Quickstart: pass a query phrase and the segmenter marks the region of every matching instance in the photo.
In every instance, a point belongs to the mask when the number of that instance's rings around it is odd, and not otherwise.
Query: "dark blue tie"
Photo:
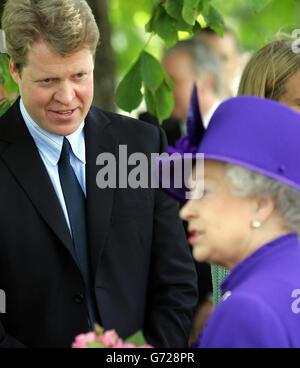
[[[61,185],[67,210],[70,224],[75,252],[84,281],[85,285],[85,291],[88,309],[89,327],[93,328],[96,318],[91,273],[87,240],[86,219],[86,202],[84,194],[70,163],[70,142],[64,137],[61,155],[58,164],[58,168]]]

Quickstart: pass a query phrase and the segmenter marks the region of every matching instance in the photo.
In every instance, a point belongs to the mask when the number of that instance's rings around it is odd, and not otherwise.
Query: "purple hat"
[[[196,151],[204,154],[204,159],[210,159],[235,164],[249,169],[275,179],[300,191],[300,114],[277,102],[263,98],[243,96],[229,99],[222,103],[214,113]],[[186,201],[186,193],[187,189],[183,186],[175,189],[171,181],[171,188],[162,188],[171,195],[182,202]]]

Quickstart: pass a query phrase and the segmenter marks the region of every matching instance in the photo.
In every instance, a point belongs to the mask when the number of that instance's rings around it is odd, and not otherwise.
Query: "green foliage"
[[[157,117],[160,122],[169,117],[172,111],[174,104],[173,98],[172,89],[165,79],[155,93],[154,93],[147,88],[145,88],[145,99],[148,111],[153,115]]]
[[[209,6],[209,7],[204,8],[202,12],[202,14],[206,24],[210,26],[213,30],[221,36],[223,36],[223,31],[225,26],[222,15],[219,12],[214,6],[210,5]]]
[[[256,50],[274,39],[278,33],[283,32],[291,34],[292,30],[300,28],[300,0],[246,0],[211,0],[212,5],[220,12],[226,21],[226,25],[233,29],[237,34],[242,49],[251,50]]]
[[[173,107],[173,101],[172,90],[169,78],[165,73],[160,64],[152,55],[145,51],[142,51],[138,59],[127,73],[117,89],[116,100],[119,107],[126,111],[131,111],[138,107],[142,100],[141,89],[143,85],[144,96],[148,111],[157,117],[161,122],[170,115]]]
[[[271,0],[250,0],[250,4],[251,6],[251,1],[255,12],[259,12],[261,11],[268,5],[273,1]]]
[[[142,79],[144,82],[145,87],[149,88],[152,92],[155,92],[162,83],[164,78],[164,74],[159,62],[150,54],[146,52],[142,52],[141,57],[141,73]]]
[[[144,97],[148,111],[157,117],[160,122],[171,115],[174,103],[171,84],[157,59],[143,48],[139,53],[137,62],[131,67],[119,85],[117,92],[117,105],[125,111],[130,112],[139,106]],[[180,31],[186,32],[191,36],[198,31],[201,27],[197,19],[201,15],[205,21],[205,25],[209,25],[219,33],[222,33],[224,25],[222,17],[216,9],[210,4],[210,0],[153,0],[150,18],[145,26],[145,30],[153,35],[158,35],[164,42],[166,47],[170,47],[178,41]]]
[[[172,89],[169,84],[165,80],[160,86],[157,91],[154,97],[155,103],[156,112],[155,117],[156,115],[161,123],[162,121],[170,116],[173,109],[174,103]]]
[[[4,94],[0,101],[0,116],[2,116],[13,103],[18,93],[18,87],[13,80],[10,74],[9,69],[9,62],[8,58],[6,54],[0,54],[0,85],[1,89]]]
[[[146,49],[148,53],[159,59],[163,48],[171,46],[182,37],[181,31],[185,31],[184,37],[191,37],[202,29],[200,28],[208,25],[222,36],[225,21],[227,27],[231,28],[236,32],[242,49],[247,50],[256,50],[273,39],[278,31],[283,31],[289,33],[294,29],[300,28],[300,0],[173,0],[140,0],[136,3],[129,0],[110,0],[114,16],[118,14],[119,19],[112,19],[114,30],[121,33],[128,41],[128,48],[115,47],[117,54],[119,73],[122,77],[132,64],[132,57],[139,59],[141,53]],[[141,86],[140,91],[146,103],[147,110],[157,116],[161,110],[162,103],[157,96],[163,87],[155,89],[149,87],[149,75],[161,75],[154,63],[147,70],[146,77],[148,84],[144,81],[145,73],[141,77]],[[147,32],[154,36],[145,48]],[[169,97],[169,89],[165,88],[165,95]],[[146,32],[143,31],[146,24]],[[129,13],[133,17],[128,17]]]
[[[202,14],[202,10],[207,9],[208,13],[211,7],[209,3],[210,0],[163,0],[159,2],[154,2],[150,19],[145,28],[147,32],[152,32],[159,35],[165,43],[167,47],[171,46],[179,40],[178,33],[180,31],[188,32],[192,36],[194,33],[194,26],[199,15]]]
[[[193,26],[195,24],[200,8],[199,10],[199,6],[200,0],[184,0],[184,2],[182,10],[182,16],[185,22]]]
[[[181,11],[183,7],[183,0],[173,1],[175,0],[168,0],[163,3],[163,6],[168,14],[173,18],[179,20],[181,20]]]
[[[116,97],[116,101],[119,107],[126,111],[131,111],[137,107],[141,103],[142,99],[141,88],[142,84],[141,75],[141,62],[139,57],[137,62],[133,65],[122,81],[120,83],[118,87]]]
[[[126,343],[129,344],[133,344],[137,346],[140,346],[146,344],[146,340],[144,336],[142,331],[138,331],[133,335],[126,339]]]
[[[95,342],[88,342],[86,345],[87,348],[106,348],[106,346],[99,341]]]
[[[112,37],[112,45],[116,54],[117,66],[117,74],[118,78],[123,77],[139,54],[143,48],[149,36],[147,34],[144,29],[145,25],[149,20],[152,7],[152,0],[141,0],[137,1],[127,0],[108,0],[110,20],[113,32]],[[160,57],[160,53],[162,48],[162,43],[158,37],[153,37],[150,44],[148,45],[147,50],[156,57]]]
[[[146,26],[146,31],[151,32],[158,34],[165,42],[168,47],[174,44],[178,40],[178,36],[176,26],[176,19],[170,16],[164,9],[160,4],[154,12],[153,18],[151,18],[150,22]]]

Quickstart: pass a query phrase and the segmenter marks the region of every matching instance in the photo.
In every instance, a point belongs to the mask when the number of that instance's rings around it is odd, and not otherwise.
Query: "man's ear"
[[[12,60],[10,60],[9,65],[9,69],[12,77],[17,84],[21,83],[20,82],[20,78],[21,80],[20,74]]]

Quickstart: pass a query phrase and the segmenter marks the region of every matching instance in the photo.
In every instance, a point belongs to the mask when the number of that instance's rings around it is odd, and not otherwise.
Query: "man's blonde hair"
[[[254,54],[244,69],[239,86],[238,95],[253,95],[273,99],[278,101],[282,95],[286,92],[285,87],[287,80],[297,72],[300,70],[300,53],[294,53],[292,46],[294,39],[285,35],[282,39],[276,40],[268,44]]]
[[[44,41],[51,50],[60,55],[65,56],[77,51],[85,47],[91,50],[94,56],[99,40],[99,31],[95,19],[89,6],[85,0],[8,0],[5,4],[2,19],[2,27],[5,33],[7,51],[16,67],[19,73],[26,64],[27,58],[27,54],[33,44],[40,41]]]

